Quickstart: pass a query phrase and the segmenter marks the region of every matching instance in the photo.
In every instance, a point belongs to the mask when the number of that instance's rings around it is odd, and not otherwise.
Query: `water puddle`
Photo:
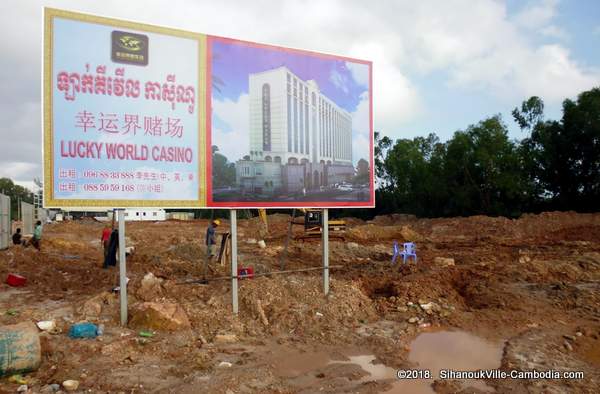
[[[420,369],[428,369],[436,379],[441,369],[449,369],[461,371],[472,371],[482,369],[495,369],[500,367],[504,344],[502,342],[494,343],[468,333],[460,331],[441,331],[437,332],[426,332],[421,334],[411,343],[408,360]],[[473,387],[485,392],[494,392],[493,388],[487,386],[483,380],[470,380],[461,382],[464,387]],[[420,380],[421,384],[426,386],[418,393],[435,393],[430,386],[434,379],[429,380]],[[405,382],[401,381],[394,385],[394,390],[390,391],[392,393],[406,390]],[[415,381],[409,383],[414,385]]]
[[[438,378],[440,369],[451,369],[457,371],[472,371],[482,369],[495,369],[500,367],[503,349],[503,342],[494,343],[462,331],[423,332],[411,343],[408,360],[412,368],[432,371],[432,379],[415,379],[397,380],[397,369],[377,362],[374,355],[354,350],[342,351],[332,357],[330,352],[280,353],[274,363],[277,375],[284,378],[290,379],[290,383],[300,388],[317,387],[325,380],[335,378],[352,386],[373,381],[391,383],[392,387],[387,393],[435,394],[431,384]],[[482,380],[460,381],[463,388],[470,387],[486,392],[494,392],[493,388],[489,386]],[[349,389],[340,385],[339,389]]]

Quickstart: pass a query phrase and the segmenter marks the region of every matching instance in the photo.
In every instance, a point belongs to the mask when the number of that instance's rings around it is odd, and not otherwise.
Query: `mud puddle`
[[[389,383],[391,387],[386,393],[395,393],[436,394],[431,385],[438,378],[440,369],[459,371],[470,371],[482,369],[494,369],[500,367],[503,348],[503,342],[493,343],[463,331],[439,331],[422,333],[411,343],[408,358],[409,364],[403,369],[412,369],[427,370],[431,372],[431,379],[408,379],[398,380],[396,369],[377,362],[376,356],[367,352],[355,349],[344,349],[332,352],[277,352],[278,356],[274,363],[277,375],[288,380],[288,382],[299,389],[321,388],[335,382],[335,387],[342,389],[355,388],[367,382]],[[494,392],[493,388],[489,386],[482,380],[466,380],[460,382],[463,387],[471,387],[486,392]]]
[[[439,378],[440,370],[471,371],[482,369],[495,369],[500,367],[504,344],[502,342],[493,343],[463,331],[439,331],[437,332],[426,332],[421,334],[411,343],[408,360],[416,368],[430,371],[434,378],[426,380],[416,380],[411,382],[401,381],[395,384],[393,389],[390,393],[400,392],[409,388],[417,393],[434,393],[431,384],[435,379]],[[473,387],[485,392],[494,392],[493,388],[489,386],[482,380],[462,380],[461,383],[463,387]]]

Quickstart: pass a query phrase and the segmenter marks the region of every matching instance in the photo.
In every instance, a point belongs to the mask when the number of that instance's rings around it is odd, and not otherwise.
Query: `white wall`
[[[11,241],[11,233],[10,210],[10,199],[7,195],[0,194],[0,250],[8,248]]]

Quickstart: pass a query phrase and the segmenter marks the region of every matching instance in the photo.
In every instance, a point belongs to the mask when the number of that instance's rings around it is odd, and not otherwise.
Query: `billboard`
[[[374,207],[372,100],[372,64],[367,61],[223,38],[161,27],[51,9],[45,9],[44,48],[44,201],[46,207],[176,207],[180,208],[327,207]]]

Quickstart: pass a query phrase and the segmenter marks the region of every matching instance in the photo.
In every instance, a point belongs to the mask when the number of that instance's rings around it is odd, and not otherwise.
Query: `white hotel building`
[[[304,81],[283,65],[282,67],[249,75],[249,107],[250,149],[249,154],[236,163],[236,174],[237,182],[242,189],[258,193],[307,191],[351,179],[354,174],[352,162],[352,119],[350,114],[320,92],[318,84],[313,80]]]

